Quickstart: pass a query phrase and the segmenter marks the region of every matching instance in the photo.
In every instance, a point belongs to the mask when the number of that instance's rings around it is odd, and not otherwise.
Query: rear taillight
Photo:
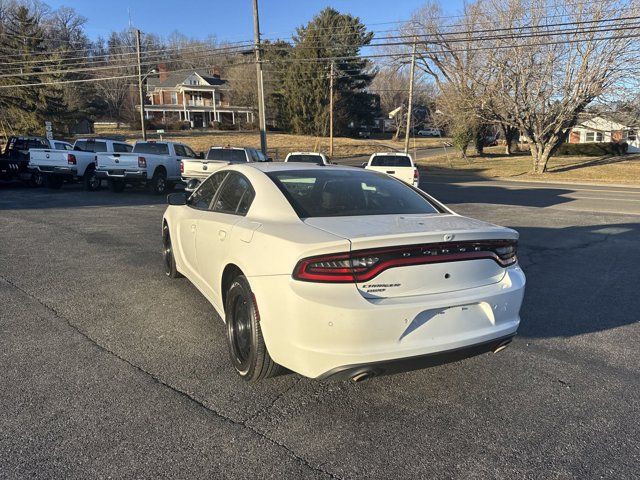
[[[183,173],[184,173],[184,163],[182,160],[180,163],[180,172]]]
[[[418,182],[419,180],[419,172],[417,168],[414,168],[414,182]]]
[[[147,167],[146,158],[141,156],[139,156],[138,159],[138,168],[145,168]]]
[[[67,154],[67,157],[68,165],[75,165],[78,163],[74,154]]]
[[[293,279],[312,282],[339,283],[367,282],[387,269],[398,267],[479,259],[492,259],[502,267],[506,267],[516,263],[517,242],[509,240],[499,240],[495,241],[474,241],[450,243],[415,245],[355,251],[348,253],[344,253],[311,257],[299,261],[293,273]]]

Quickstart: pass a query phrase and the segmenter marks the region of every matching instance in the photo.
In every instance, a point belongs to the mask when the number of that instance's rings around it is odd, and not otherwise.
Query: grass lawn
[[[493,147],[485,150],[485,156],[481,157],[472,155],[466,160],[459,157],[458,153],[452,149],[450,154],[424,158],[418,162],[431,174],[456,175],[470,175],[491,178],[506,178],[526,180],[536,180],[566,182],[604,183],[640,185],[640,154],[630,154],[622,156],[589,157],[581,156],[560,156],[552,158],[549,162],[547,172],[541,175],[532,174],[532,159],[528,152],[519,153],[511,156],[504,155],[504,147]]]
[[[167,140],[184,142],[190,146],[196,151],[206,151],[213,146],[260,147],[260,140],[258,132],[218,132],[193,130],[185,131],[169,132],[161,136]],[[275,159],[283,160],[287,153],[294,151],[316,151],[328,153],[329,138],[268,132],[267,138],[269,154]],[[370,154],[381,151],[395,151],[404,149],[404,142],[390,139],[365,139],[341,137],[335,137],[334,142],[334,154],[336,158]],[[121,138],[132,141],[140,138],[140,132],[125,129],[96,130],[96,135]],[[430,138],[411,139],[411,147],[421,148],[436,147],[441,146],[450,139]],[[159,139],[156,133],[147,135],[149,139]]]

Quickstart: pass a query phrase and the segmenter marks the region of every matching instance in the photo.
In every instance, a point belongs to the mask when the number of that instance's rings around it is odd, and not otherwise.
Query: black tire
[[[245,276],[239,275],[232,282],[228,290],[225,303],[227,338],[231,362],[238,374],[247,382],[253,382],[277,375],[281,367],[271,359],[266,346],[261,332],[259,315],[255,303],[255,299]]]
[[[99,189],[101,185],[101,180],[97,176],[94,168],[86,170],[83,176],[83,186],[85,190],[90,191],[95,191]]]
[[[120,192],[124,191],[126,185],[124,181],[118,180],[110,180],[109,183],[109,187],[111,191],[119,193]]]
[[[64,181],[62,177],[58,175],[55,175],[49,174],[45,176],[44,180],[44,184],[47,188],[52,189],[60,189],[63,185]]]
[[[177,271],[175,259],[173,252],[169,229],[168,225],[164,223],[163,228],[163,257],[165,269],[165,273],[168,277],[173,278],[179,278],[183,276]]]
[[[44,176],[42,172],[38,171],[34,171],[31,176],[30,180],[29,181],[29,186],[30,186],[34,188],[39,188],[44,186],[45,177]]]
[[[156,170],[151,180],[147,182],[147,187],[150,192],[154,194],[160,195],[165,193],[168,189],[168,184],[166,178],[166,174],[161,170]]]

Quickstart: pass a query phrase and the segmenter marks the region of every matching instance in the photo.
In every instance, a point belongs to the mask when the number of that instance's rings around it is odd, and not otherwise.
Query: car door
[[[200,286],[202,286],[202,282],[199,276],[196,266],[197,262],[196,251],[196,239],[199,221],[210,212],[210,208],[218,189],[224,180],[227,174],[226,172],[220,172],[208,178],[200,184],[187,201],[187,205],[189,208],[185,211],[185,215],[180,218],[176,226],[179,243],[179,253],[182,264],[187,271],[187,276]]]
[[[213,202],[211,210],[200,217],[196,239],[197,264],[199,275],[206,285],[207,293],[218,307],[223,311],[222,298],[222,292],[220,292],[220,284],[223,270],[226,265],[230,249],[234,249],[232,232],[233,228],[246,214],[255,195],[253,188],[245,176],[237,172],[230,172],[219,189]]]

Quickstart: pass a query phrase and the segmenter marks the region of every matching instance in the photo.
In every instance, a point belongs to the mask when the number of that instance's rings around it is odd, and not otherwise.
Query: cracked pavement
[[[219,478],[508,478],[637,478],[640,464],[640,367],[638,359],[640,300],[640,216],[616,213],[614,198],[637,194],[610,194],[602,212],[571,194],[571,186],[545,188],[443,179],[422,187],[460,213],[519,229],[521,234],[520,257],[528,282],[520,332],[512,346],[499,355],[486,355],[435,368],[374,379],[365,383],[319,382],[289,374],[255,385],[244,384],[228,365],[223,325],[206,301],[185,279],[171,280],[162,275],[160,225],[164,201],[136,190],[119,195],[106,191],[87,193],[72,185],[55,192],[0,185],[0,469],[0,478],[172,477]],[[619,209],[629,211],[628,200]]]

